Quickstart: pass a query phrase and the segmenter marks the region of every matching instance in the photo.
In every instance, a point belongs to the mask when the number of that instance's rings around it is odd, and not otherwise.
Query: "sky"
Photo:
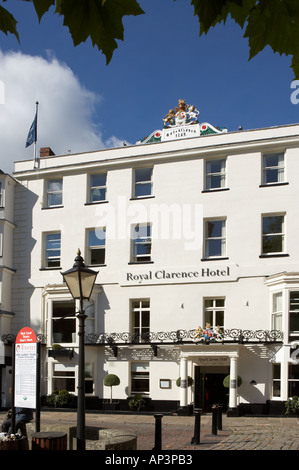
[[[269,46],[249,62],[248,42],[240,27],[231,20],[210,30],[207,35],[199,36],[199,24],[190,0],[138,0],[145,15],[124,17],[124,41],[120,41],[110,63],[106,66],[106,58],[90,41],[75,47],[67,27],[63,26],[63,19],[51,8],[39,22],[31,2],[12,0],[3,4],[18,20],[20,45],[14,35],[0,33],[0,170],[13,175],[15,161],[28,160],[34,158],[34,145],[25,148],[26,138],[35,115],[36,101],[38,101],[38,128],[37,153],[41,147],[50,147],[56,155],[90,151],[135,144],[138,140],[163,127],[163,117],[183,99],[200,110],[199,121],[227,128],[230,133],[241,127],[251,129],[298,123],[299,105],[291,101],[293,76],[290,57],[275,55]]]

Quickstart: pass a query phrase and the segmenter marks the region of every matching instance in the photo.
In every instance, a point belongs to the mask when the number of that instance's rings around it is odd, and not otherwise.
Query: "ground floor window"
[[[299,365],[295,364],[289,364],[289,373],[288,392],[288,397],[299,396]]]
[[[149,393],[149,363],[147,362],[137,362],[131,364],[131,392],[132,394],[141,393],[141,394],[145,393]]]
[[[56,390],[60,391],[62,390],[66,390],[71,393],[75,393],[75,366],[71,365],[64,364],[58,363],[53,363],[52,391]]]
[[[273,372],[272,391],[272,396],[275,397],[280,397],[281,395],[281,365],[279,364],[273,364]]]
[[[88,363],[86,364],[85,365],[85,393],[90,395],[94,393],[94,368],[92,363]]]

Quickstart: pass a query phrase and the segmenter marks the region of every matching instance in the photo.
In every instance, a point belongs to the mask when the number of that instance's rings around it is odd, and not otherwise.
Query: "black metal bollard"
[[[153,449],[152,450],[156,451],[160,451],[162,448],[162,419],[163,415],[161,414],[156,414],[154,415],[155,419],[155,444]]]
[[[191,440],[191,444],[195,444],[196,445],[200,444],[200,435],[201,417],[202,409],[196,408],[194,410],[195,419],[194,432],[194,436]]]
[[[217,422],[218,406],[214,404],[213,406],[212,404],[212,435],[217,435]]]
[[[223,405],[221,404],[217,404],[217,426],[218,430],[222,430],[222,411]]]

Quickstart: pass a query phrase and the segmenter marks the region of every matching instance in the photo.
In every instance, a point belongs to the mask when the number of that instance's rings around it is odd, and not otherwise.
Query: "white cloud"
[[[51,57],[47,59],[41,57],[26,55],[19,52],[9,52],[3,53],[0,49],[0,81],[1,85],[0,106],[0,170],[12,174],[14,168],[13,161],[33,159],[34,145],[25,149],[25,144],[28,132],[35,115],[35,102],[39,101],[38,112],[38,132],[37,153],[40,147],[51,147],[56,155],[63,154],[69,151],[74,153],[110,147],[109,143],[116,142],[117,138],[111,137],[106,144],[102,141],[100,124],[96,125],[93,121],[94,107],[102,101],[100,96],[84,88],[72,71],[66,64],[58,62],[55,58]]]

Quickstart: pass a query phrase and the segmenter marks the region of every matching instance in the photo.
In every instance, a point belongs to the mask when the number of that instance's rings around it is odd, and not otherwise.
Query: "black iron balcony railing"
[[[126,332],[93,334],[87,334],[86,341],[87,344],[127,345],[134,344],[170,344],[180,343],[185,344],[196,343],[200,344],[221,343],[227,343],[231,342],[236,343],[254,342],[263,343],[282,342],[283,338],[283,332],[276,330],[249,330],[233,329],[221,330],[217,332],[213,331],[211,335],[198,334],[198,330],[183,330],[179,330],[164,332],[151,332],[139,334]]]

